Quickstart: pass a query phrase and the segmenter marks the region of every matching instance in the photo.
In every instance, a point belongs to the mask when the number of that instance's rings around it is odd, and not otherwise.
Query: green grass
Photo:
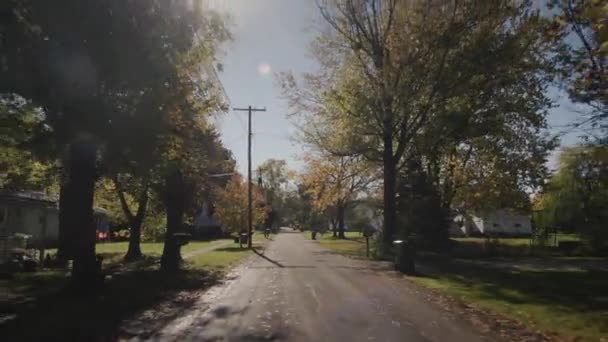
[[[194,256],[188,260],[192,268],[204,269],[218,271],[224,271],[240,262],[246,257],[253,253],[247,248],[241,248],[237,245],[217,249],[212,251]]]
[[[1,312],[15,315],[15,319],[0,323],[0,334],[8,340],[44,340],[52,337],[64,340],[87,340],[96,341],[117,340],[120,333],[120,328],[124,321],[148,310],[160,310],[155,316],[154,323],[167,323],[195,304],[198,298],[196,293],[216,283],[220,277],[219,273],[187,268],[177,273],[165,273],[158,270],[156,266],[134,270],[108,279],[100,292],[92,294],[78,294],[64,288],[37,296],[27,301],[11,307],[5,306]],[[156,306],[169,300],[171,305],[160,308]],[[68,282],[65,278],[59,281]]]
[[[339,254],[340,254],[352,257],[365,257],[366,249],[365,238],[358,232],[345,232],[346,239],[342,239],[334,238],[331,232],[327,232],[322,237],[319,233],[317,236],[317,240],[319,244]],[[309,230],[303,233],[307,239],[311,239],[311,234]]]
[[[128,242],[105,242],[96,244],[96,254],[101,255],[104,259],[104,266],[113,267],[122,263],[122,259],[126,253],[128,248]],[[182,254],[185,254],[204,248],[230,240],[224,239],[219,240],[205,241],[192,241],[182,247],[181,250]],[[160,242],[145,242],[140,244],[143,255],[157,257],[163,254],[162,253],[164,243]],[[50,249],[46,251],[51,254],[55,254],[57,249]]]
[[[140,261],[124,264],[121,259],[126,251],[127,243],[100,243],[97,247],[97,252],[110,258],[119,260],[117,264],[104,263],[104,267],[109,268],[114,266],[121,267],[122,272],[112,274],[100,292],[87,295],[78,295],[66,288],[69,282],[65,271],[46,271],[34,273],[18,273],[12,280],[0,280],[0,317],[4,314],[15,314],[16,318],[0,324],[0,336],[5,336],[10,340],[18,337],[24,340],[43,340],[51,336],[59,336],[65,340],[116,340],[122,322],[147,310],[154,309],[161,303],[165,303],[170,300],[171,305],[162,308],[160,314],[154,318],[155,323],[168,321],[177,317],[182,311],[195,304],[199,297],[197,293],[218,282],[226,270],[253,253],[246,249],[239,249],[238,245],[232,245],[196,255],[187,260],[182,270],[174,273],[166,273],[159,270],[157,261],[162,251],[162,243],[143,243],[142,250],[148,256]],[[226,241],[227,240],[204,242],[192,242],[182,248],[183,254]],[[32,322],[36,322],[36,329],[31,329]]]
[[[498,238],[497,240],[500,245],[511,246],[531,246],[531,238]],[[464,243],[485,244],[488,240],[485,238],[468,237],[466,238],[452,238],[453,241]]]
[[[556,236],[550,235],[544,245],[540,245],[536,243],[530,238],[504,238],[488,239],[481,237],[452,238],[452,245],[448,253],[453,256],[471,258],[501,256],[506,257],[537,256],[543,256],[559,254],[565,254],[565,252],[557,247],[557,243],[565,241],[580,241],[579,236],[572,234],[560,234]]]
[[[608,272],[576,270],[572,271],[505,270],[486,268],[469,264],[457,263],[447,261],[433,265],[439,268],[430,277],[411,277],[412,280],[424,286],[436,289],[476,305],[518,320],[525,324],[567,339],[575,339],[589,341],[599,341],[601,337],[608,336],[608,296],[605,291],[608,286]]]

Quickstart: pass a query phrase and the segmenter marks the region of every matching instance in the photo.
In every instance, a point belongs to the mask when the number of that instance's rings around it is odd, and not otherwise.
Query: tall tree
[[[537,200],[538,209],[541,209],[545,217],[545,225],[560,227],[565,230],[572,230],[579,233],[595,252],[608,252],[608,234],[605,224],[608,219],[608,148],[603,145],[582,145],[576,147],[566,148],[560,153],[558,170],[550,179],[544,191]]]
[[[73,277],[82,280],[91,279],[96,267],[92,229],[92,208],[93,186],[98,173],[97,167],[99,147],[113,130],[112,124],[114,117],[131,113],[133,106],[141,103],[141,98],[162,88],[171,89],[181,77],[174,64],[182,60],[185,53],[194,50],[207,51],[224,35],[223,31],[205,30],[218,24],[217,17],[204,14],[199,2],[167,1],[108,1],[91,4],[80,1],[66,1],[60,7],[45,1],[27,0],[11,0],[1,5],[0,41],[0,93],[17,93],[44,109],[47,124],[53,129],[55,139],[59,145],[68,146],[67,159],[61,190],[60,236],[66,237],[66,227],[78,238],[63,241],[77,241]],[[197,34],[205,32],[203,40]]]
[[[362,155],[371,161],[381,162],[383,171],[384,223],[384,246],[388,247],[392,241],[396,226],[396,198],[395,193],[398,168],[406,166],[408,160],[420,155],[418,139],[428,136],[434,123],[445,117],[451,106],[458,105],[461,98],[480,91],[503,92],[502,83],[514,77],[523,77],[521,84],[535,85],[534,91],[541,89],[544,78],[541,61],[544,57],[538,12],[532,9],[530,0],[515,3],[508,1],[436,1],[352,0],[328,0],[320,2],[321,11],[330,28],[317,39],[314,51],[322,66],[321,73],[305,75],[303,85],[288,75],[282,79],[291,107],[303,121],[304,138],[314,144],[320,144],[337,155]],[[497,106],[482,93],[485,101],[468,102],[466,110],[475,114]]]
[[[288,181],[287,165],[284,160],[270,159],[258,166],[258,183],[261,187],[267,204],[272,210],[268,217],[266,224],[270,227],[283,217],[284,213],[285,187]]]
[[[307,164],[307,169],[303,176],[303,181],[309,194],[311,195],[315,207],[318,211],[330,213],[330,218],[334,223],[334,227],[339,239],[345,239],[345,214],[349,205],[366,191],[369,189],[372,183],[376,178],[372,168],[359,157],[339,157],[324,155],[320,155],[315,158],[310,156],[306,158]]]
[[[247,185],[240,175],[234,175],[225,189],[219,193],[216,205],[216,214],[225,231],[234,234],[240,234],[245,233],[247,229],[248,211],[248,206]],[[252,214],[253,214],[252,221],[253,225],[256,226],[263,223],[266,218],[268,210],[263,200],[262,195],[257,188],[254,192],[254,198]]]

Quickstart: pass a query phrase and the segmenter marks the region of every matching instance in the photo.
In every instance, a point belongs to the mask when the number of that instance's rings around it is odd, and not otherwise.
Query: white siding
[[[529,216],[520,214],[510,210],[505,209],[489,212],[478,216],[472,215],[457,215],[453,221],[458,221],[465,217],[465,227],[461,228],[454,222],[450,230],[452,236],[459,236],[461,231],[466,235],[471,236],[483,234],[520,235],[530,235],[532,232],[531,222]]]
[[[491,233],[496,233],[518,235],[532,234],[531,223],[528,216],[505,210],[499,210],[486,214],[484,217],[486,232]]]
[[[485,233],[485,227],[483,219],[479,217],[475,216],[471,216],[471,220],[469,222],[469,234],[474,234]]]

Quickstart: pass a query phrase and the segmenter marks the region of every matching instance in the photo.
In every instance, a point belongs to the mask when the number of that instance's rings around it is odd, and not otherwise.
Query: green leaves
[[[559,159],[559,169],[550,179],[543,192],[535,200],[535,208],[542,213],[541,228],[557,228],[568,231],[575,231],[586,237],[594,249],[599,250],[606,247],[608,240],[608,232],[605,228],[605,223],[608,218],[608,147],[601,145],[582,145],[576,147],[564,149],[561,153]]]
[[[550,48],[541,32],[545,22],[529,0],[515,3],[500,1],[462,1],[446,3],[335,0],[322,2],[322,12],[332,30],[320,36],[313,45],[313,51],[323,68],[317,74],[304,74],[301,80],[285,74],[281,84],[301,127],[301,138],[315,150],[337,157],[361,157],[372,163],[382,162],[386,171],[396,166],[405,170],[409,160],[420,160],[427,175],[441,194],[444,205],[450,206],[456,198],[456,205],[527,206],[526,191],[536,188],[545,175],[544,158],[555,142],[540,134],[546,127],[545,117],[550,104],[545,88],[553,70],[549,56]],[[389,171],[384,180],[385,184],[392,184]]]

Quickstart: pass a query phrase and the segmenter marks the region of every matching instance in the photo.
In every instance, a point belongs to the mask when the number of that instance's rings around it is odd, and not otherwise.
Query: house
[[[59,236],[59,210],[57,201],[43,193],[37,192],[5,192],[0,194],[0,239],[5,239],[15,234],[22,234],[29,235],[28,245],[36,245],[42,242],[48,247],[55,245]],[[99,208],[94,208],[94,223],[98,231],[108,232],[108,214],[106,210]]]
[[[37,243],[42,241],[49,242],[56,241],[58,237],[59,213],[57,202],[43,193],[35,192],[12,192],[10,193],[0,193],[0,238],[4,238],[16,234],[25,234],[31,236],[30,243]]]
[[[213,204],[204,204],[198,214],[194,220],[192,227],[192,236],[195,238],[210,238],[221,237],[223,233],[221,224],[213,217]]]
[[[530,236],[532,233],[532,226],[530,216],[510,209],[499,209],[478,213],[470,214],[461,211],[455,214],[450,228],[450,236]]]

